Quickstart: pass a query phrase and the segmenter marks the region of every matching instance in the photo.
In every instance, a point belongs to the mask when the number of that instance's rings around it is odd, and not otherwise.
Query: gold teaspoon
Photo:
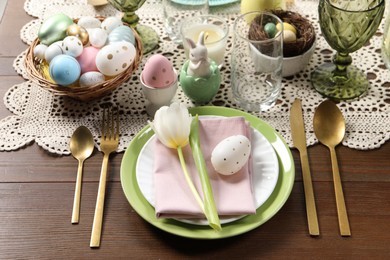
[[[321,103],[316,110],[314,115],[313,124],[315,134],[319,141],[329,148],[331,156],[333,176],[334,185],[336,202],[339,222],[339,227],[341,236],[351,236],[351,234],[347,212],[345,203],[339,171],[335,148],[342,140],[345,134],[345,122],[342,113],[332,101],[327,100]]]
[[[70,150],[74,158],[75,158],[79,161],[78,167],[74,198],[72,216],[72,221],[71,219],[72,224],[77,224],[79,221],[80,202],[81,192],[82,173],[83,165],[84,160],[88,158],[92,153],[94,149],[94,142],[92,134],[88,128],[84,126],[81,126],[76,129],[71,138],[70,143]]]

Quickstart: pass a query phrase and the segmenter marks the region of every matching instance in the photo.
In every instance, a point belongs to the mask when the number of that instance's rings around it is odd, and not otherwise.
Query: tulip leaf
[[[214,198],[212,187],[210,183],[209,177],[206,165],[200,144],[199,129],[199,120],[197,114],[191,123],[191,128],[189,140],[193,155],[194,160],[198,171],[202,186],[204,201],[204,212],[209,223],[209,224],[214,230],[218,231],[222,230],[219,218],[216,208]]]

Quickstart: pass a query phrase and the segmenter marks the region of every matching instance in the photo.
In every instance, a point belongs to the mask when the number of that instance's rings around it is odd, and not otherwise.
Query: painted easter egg
[[[46,61],[49,63],[55,58],[53,57],[59,56],[57,55],[63,54],[63,50],[61,46],[62,45],[62,41],[57,42],[51,44],[51,45],[46,48],[44,56]]]
[[[49,46],[47,46],[43,44],[39,44],[35,46],[33,51],[34,57],[36,57],[42,60],[45,58],[45,52],[48,47]]]
[[[114,29],[119,26],[123,25],[123,24],[120,18],[112,16],[108,17],[101,23],[101,28],[105,30],[107,33],[108,34]]]
[[[250,140],[246,136],[240,135],[235,135],[226,138],[219,142],[213,150],[211,156],[211,162],[215,170],[219,173],[225,175],[231,175],[241,170],[248,160],[251,152],[251,145]]]
[[[99,72],[95,71],[91,71],[85,73],[80,76],[79,83],[80,87],[88,87],[93,86],[97,84],[103,83],[105,80],[105,78],[103,74]]]
[[[104,46],[97,54],[96,59],[96,65],[99,71],[103,74],[107,76],[115,76],[126,70],[134,61],[136,54],[136,50],[134,46],[130,43],[126,42],[116,42],[109,45]]]
[[[89,35],[85,28],[82,27],[77,24],[71,24],[67,29],[67,35],[70,36],[74,36],[78,37],[81,41],[83,45],[85,45],[89,43]]]
[[[297,34],[297,30],[296,29],[292,24],[285,22],[283,22],[283,28],[285,32],[287,30],[293,32],[295,34]],[[281,29],[281,25],[279,22],[276,26],[276,29],[279,31],[281,31],[282,27]]]
[[[96,58],[97,54],[99,51],[99,49],[92,46],[87,46],[89,47],[84,48],[82,53],[81,54],[81,55],[76,58],[80,65],[81,69],[81,73],[83,74],[87,72],[94,71],[98,71],[98,69],[96,65]]]
[[[81,16],[77,23],[80,26],[86,29],[95,28],[100,28],[101,26],[101,21],[98,19],[94,17],[88,16],[83,16],[82,18]]]
[[[46,44],[44,45],[49,45],[57,41],[63,40],[66,36],[66,31],[68,27],[69,26],[73,24],[73,20],[68,16],[64,14],[60,13],[55,15],[51,16],[44,21],[40,27],[38,33],[38,37],[41,43]]]
[[[108,42],[110,43],[122,41],[126,41],[131,43],[135,46],[136,46],[135,37],[132,30],[127,26],[123,25],[117,27],[111,31],[111,32],[108,36]]]
[[[276,34],[277,30],[276,25],[273,23],[267,23],[264,27],[264,31],[265,31],[269,38],[273,38]]]
[[[142,74],[143,81],[147,86],[155,88],[164,88],[169,86],[176,81],[176,75],[173,69],[173,65],[167,58],[160,54],[155,54],[149,58],[145,64]]]
[[[63,54],[56,56],[51,62],[49,66],[49,72],[52,79],[58,84],[63,86],[67,86],[72,84],[78,80],[80,76],[80,72],[81,70],[79,64],[75,58],[71,56]]]
[[[63,41],[61,46],[64,53],[64,54],[69,55],[73,57],[78,57],[83,51],[83,44],[79,38],[75,36],[67,36]]]
[[[106,31],[100,28],[98,28],[88,29],[89,33],[89,40],[91,45],[97,48],[102,48],[105,44],[106,46],[107,38],[108,37]]]
[[[295,34],[291,31],[287,30],[284,30],[283,33],[283,41],[287,43],[289,42],[293,42],[296,41],[297,37],[296,38],[296,34]]]

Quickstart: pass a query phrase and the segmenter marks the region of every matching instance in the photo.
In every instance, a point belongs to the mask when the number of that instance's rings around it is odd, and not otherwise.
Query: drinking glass
[[[165,29],[168,35],[171,40],[178,44],[182,44],[182,38],[180,32],[180,28],[182,20],[187,17],[191,17],[208,14],[208,0],[163,0],[164,23]]]
[[[134,28],[140,36],[143,46],[144,53],[147,53],[155,49],[158,45],[159,37],[157,33],[150,27],[145,25],[138,24],[139,18],[135,12],[143,5],[146,0],[107,0],[111,5],[118,10],[124,13],[122,20]]]
[[[352,58],[349,54],[358,50],[369,40],[376,31],[382,19],[385,7],[385,0],[357,0],[353,1],[347,0],[320,0],[319,7],[319,16],[320,26],[323,36],[331,47],[337,51],[332,63],[326,63],[318,67],[311,75],[311,81],[315,89],[324,96],[337,100],[346,100],[353,99],[362,95],[368,90],[370,84],[364,73],[356,67],[352,65]]]
[[[275,25],[282,22],[278,17],[270,13],[264,12],[250,12],[240,16],[235,20],[233,29],[234,33],[233,48],[231,55],[231,77],[233,97],[237,104],[244,109],[251,111],[263,111],[272,107],[275,103],[280,92],[282,81],[283,43],[283,29],[277,32],[274,37],[256,40],[248,36],[253,18],[261,29],[268,23],[272,23]]]

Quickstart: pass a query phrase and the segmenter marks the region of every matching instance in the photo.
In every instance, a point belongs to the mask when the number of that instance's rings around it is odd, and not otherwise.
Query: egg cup
[[[156,88],[146,85],[143,79],[143,74],[141,73],[140,79],[142,86],[142,90],[146,99],[146,111],[150,116],[154,117],[155,112],[161,107],[170,105],[171,101],[175,95],[177,90],[178,84],[177,76],[177,72],[174,68],[175,80],[171,85],[163,88]]]
[[[182,89],[184,93],[191,101],[197,105],[202,105],[210,102],[219,90],[221,81],[221,76],[219,66],[212,60],[210,65],[211,75],[208,77],[200,77],[192,76],[187,74],[187,70],[189,65],[189,59],[184,64],[181,70],[180,75],[180,82]]]

